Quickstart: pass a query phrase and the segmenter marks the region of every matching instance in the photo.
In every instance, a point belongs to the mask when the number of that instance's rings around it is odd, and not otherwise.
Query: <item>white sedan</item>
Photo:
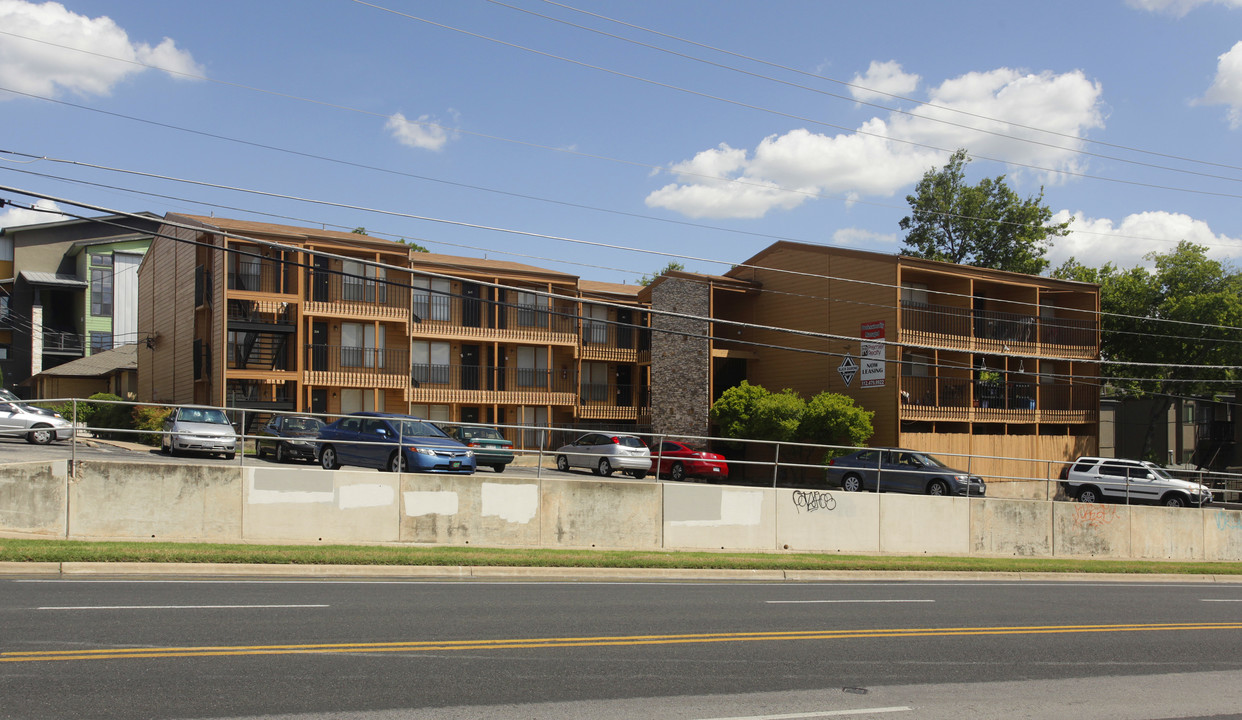
[[[556,449],[557,470],[566,471],[573,467],[589,468],[597,475],[608,477],[617,469],[637,479],[644,479],[651,469],[651,458],[649,449],[642,439],[636,436],[605,433],[589,433],[580,437],[572,443]]]

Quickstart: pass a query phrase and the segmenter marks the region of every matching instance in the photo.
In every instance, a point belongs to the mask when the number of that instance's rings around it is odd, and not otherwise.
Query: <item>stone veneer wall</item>
[[[651,323],[651,399],[653,432],[677,435],[707,436],[710,424],[708,414],[710,406],[710,344],[708,338],[710,327],[708,322],[653,313]],[[652,289],[652,310],[706,317],[710,316],[710,288],[706,283],[667,276]]]

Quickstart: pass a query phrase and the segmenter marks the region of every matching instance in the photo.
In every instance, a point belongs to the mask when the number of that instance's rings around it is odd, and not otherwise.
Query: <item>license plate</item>
[[[461,463],[455,460],[450,462],[450,468],[456,469],[460,467]]]

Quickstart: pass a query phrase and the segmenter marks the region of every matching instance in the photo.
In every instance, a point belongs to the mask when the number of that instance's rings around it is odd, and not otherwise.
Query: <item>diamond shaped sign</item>
[[[839,373],[846,386],[849,387],[858,370],[857,364],[851,356],[846,355],[843,361],[838,368]]]

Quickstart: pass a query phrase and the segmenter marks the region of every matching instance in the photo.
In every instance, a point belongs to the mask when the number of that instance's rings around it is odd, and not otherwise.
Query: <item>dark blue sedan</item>
[[[439,472],[471,475],[477,467],[473,451],[447,435],[432,423],[412,416],[377,412],[361,412],[342,417],[321,428],[317,442],[317,454],[320,466],[331,471],[345,465],[368,467],[395,472]]]

